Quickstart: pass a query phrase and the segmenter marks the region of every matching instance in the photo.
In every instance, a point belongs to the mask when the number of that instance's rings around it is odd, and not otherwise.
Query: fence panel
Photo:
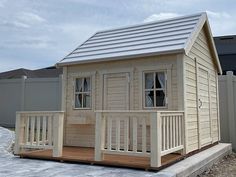
[[[51,78],[29,78],[23,77],[20,79],[10,79],[0,80],[0,126],[11,127],[15,127],[15,117],[17,111],[53,111],[61,109],[61,77]]]
[[[219,100],[220,116],[220,120],[221,142],[230,143],[232,143],[233,149],[235,152],[236,150],[236,76],[233,75],[233,72],[229,71],[228,70],[227,75],[225,75],[219,76],[218,80],[219,86]]]

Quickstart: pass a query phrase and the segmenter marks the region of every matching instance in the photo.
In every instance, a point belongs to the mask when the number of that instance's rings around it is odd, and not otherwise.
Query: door
[[[114,74],[105,74],[104,77],[104,93],[103,95],[104,105],[103,105],[105,110],[128,110],[129,108],[129,73],[116,73]],[[124,139],[125,119],[128,119],[128,117],[123,117],[124,119],[120,121],[120,126],[119,124],[120,132],[120,138],[119,136],[120,142],[120,147],[124,149]],[[111,141],[112,148],[115,147],[116,141],[116,133],[117,127],[116,117],[112,117],[111,121],[112,127],[112,143]],[[128,124],[130,124],[129,121]]]
[[[206,145],[211,144],[212,140],[211,133],[211,128],[210,105],[210,92],[209,75],[208,70],[204,67],[200,65],[198,65],[198,71],[197,75],[198,79],[198,111],[199,131],[199,139],[200,147],[202,147]]]
[[[105,74],[104,77],[104,92],[103,97],[104,95],[103,108],[106,110],[128,110],[129,108],[129,73],[116,73],[114,74]]]

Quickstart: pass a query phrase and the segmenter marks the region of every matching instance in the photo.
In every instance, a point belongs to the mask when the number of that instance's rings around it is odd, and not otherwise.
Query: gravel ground
[[[205,172],[201,175],[198,176],[201,177],[236,177],[236,153],[232,153],[231,155],[226,156],[221,160],[213,165],[209,170]]]

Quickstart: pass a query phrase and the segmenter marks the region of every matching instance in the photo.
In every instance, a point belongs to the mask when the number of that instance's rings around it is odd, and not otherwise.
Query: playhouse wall
[[[168,67],[171,72],[169,76],[167,76],[168,98],[168,106],[165,110],[178,110],[178,87],[177,74],[178,74],[176,65],[177,57],[176,53],[170,55],[164,55],[152,57],[139,58],[124,60],[104,62],[85,64],[75,65],[66,67],[64,75],[65,76],[66,84],[64,91],[65,91],[65,109],[66,113],[65,120],[64,141],[64,145],[71,146],[75,146],[94,147],[95,139],[95,110],[103,110],[103,74],[110,73],[124,73],[128,72],[130,76],[130,83],[129,110],[143,110],[142,98],[143,90],[142,91],[143,74],[142,76],[143,71],[151,71],[166,70]],[[92,77],[92,108],[87,110],[74,109],[74,82],[76,77],[87,76],[89,75]]]

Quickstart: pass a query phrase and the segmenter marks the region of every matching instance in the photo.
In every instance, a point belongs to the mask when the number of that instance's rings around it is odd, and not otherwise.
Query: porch
[[[184,111],[151,111],[135,110],[119,111],[111,110],[107,111],[104,110],[100,111],[96,111],[95,146],[94,148],[79,147],[63,147],[63,134],[64,112],[18,112],[16,120],[16,137],[14,153],[22,157],[65,161],[116,166],[146,169],[154,169],[156,170],[163,166],[167,165],[181,159],[184,149]]]
[[[23,158],[28,158],[46,160],[50,160],[63,162],[82,163],[94,165],[101,165],[108,166],[132,168],[138,169],[149,170],[159,170],[160,168],[161,167],[155,168],[150,166],[150,161],[148,157],[139,157],[135,156],[119,155],[105,154],[103,160],[101,161],[95,161],[94,156],[94,148],[78,147],[63,147],[62,156],[58,157],[53,157],[53,153],[51,149],[44,150],[40,150],[28,151],[20,153],[19,156]],[[162,157],[161,161],[162,167],[170,165],[184,158],[184,157],[179,154],[175,153],[173,154],[169,154]]]

